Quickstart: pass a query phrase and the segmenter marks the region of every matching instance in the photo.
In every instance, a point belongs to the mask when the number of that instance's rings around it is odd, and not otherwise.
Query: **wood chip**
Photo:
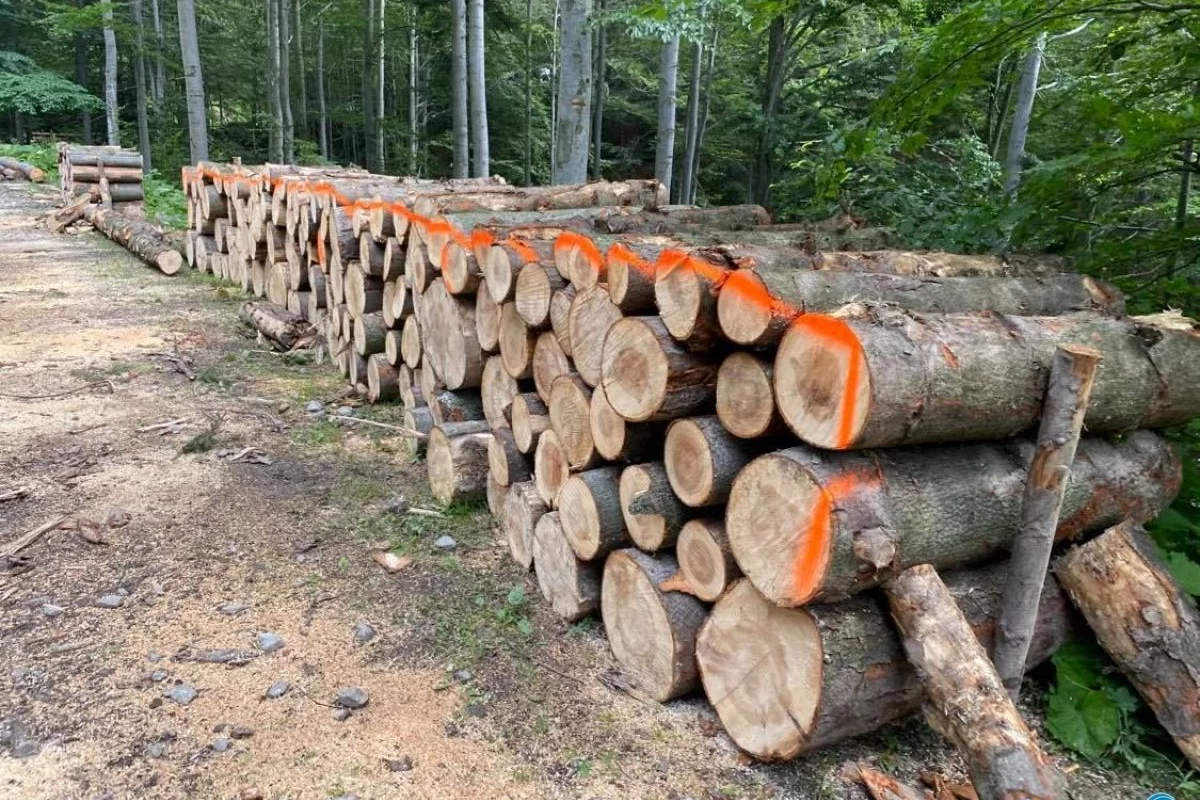
[[[404,569],[412,564],[412,558],[404,556],[399,556],[393,553],[384,551],[379,551],[373,554],[373,560],[383,568],[388,574],[394,574]]]

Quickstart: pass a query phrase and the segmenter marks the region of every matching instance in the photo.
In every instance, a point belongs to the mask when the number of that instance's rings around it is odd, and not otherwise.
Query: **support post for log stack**
[[[1002,610],[995,634],[993,661],[1004,686],[1015,702],[1019,696],[1021,683],[1037,613],[1038,601],[1049,565],[1062,504],[1100,356],[1097,350],[1078,346],[1057,347],[1051,366],[1034,457],[1028,471],[1022,505],[1019,533],[1014,543]]]
[[[927,693],[926,717],[932,727],[959,747],[980,800],[1008,800],[1019,797],[1028,800],[1053,800],[1060,796],[1065,784],[1063,776],[1041,749],[1004,688],[982,645],[975,637],[968,622],[934,568],[921,564],[903,571],[884,588],[907,656]]]

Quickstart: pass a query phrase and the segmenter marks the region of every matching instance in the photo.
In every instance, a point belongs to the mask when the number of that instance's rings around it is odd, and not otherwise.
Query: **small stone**
[[[163,655],[153,652],[147,654],[147,660],[152,663],[157,663],[161,661],[164,657]]]
[[[369,700],[368,693],[363,689],[359,687],[347,687],[338,692],[335,702],[339,707],[350,709],[356,709],[361,708],[368,704]]]
[[[277,699],[285,695],[290,690],[290,683],[287,681],[277,681],[270,686],[264,695],[270,699]]]
[[[386,769],[391,772],[404,772],[411,771],[414,765],[412,759],[407,756],[402,756],[396,759],[383,759]]]
[[[42,613],[49,618],[55,618],[61,615],[65,610],[63,607],[48,603],[47,603],[42,606]]]
[[[35,740],[29,739],[22,739],[11,746],[11,753],[13,758],[22,759],[32,757],[38,755],[41,751],[41,744]]]
[[[338,722],[342,722],[348,719],[351,715],[351,711],[346,708],[339,708],[334,710],[332,715],[334,720]]]
[[[475,718],[484,718],[487,714],[486,708],[481,704],[468,704],[465,710],[467,716]]]
[[[368,623],[364,622],[360,622],[353,628],[353,634],[356,641],[360,643],[365,643],[375,638],[377,634],[376,630]]]
[[[405,514],[409,507],[408,499],[403,494],[393,496],[386,501],[383,509],[387,512],[395,514]]]
[[[341,406],[337,408],[336,413],[339,416],[354,416],[354,409],[349,406]]]
[[[229,616],[235,616],[250,608],[249,604],[243,601],[231,601],[219,606],[218,610],[222,613]]]
[[[198,695],[197,691],[194,687],[184,684],[180,684],[165,692],[165,696],[173,700],[180,705],[186,706],[196,699]]]
[[[253,729],[245,726],[238,726],[233,728],[230,734],[233,739],[246,739],[252,737],[254,733]]]
[[[261,791],[257,789],[251,788],[242,791],[239,796],[239,800],[262,800],[263,796]]]
[[[173,730],[167,729],[162,732],[160,739],[163,741],[174,741],[177,737],[177,733]]]
[[[231,740],[224,737],[217,737],[212,743],[211,747],[216,752],[222,753],[227,751],[231,746]]]
[[[305,407],[305,411],[310,414],[318,414],[324,412],[324,404],[316,400],[310,400]]]
[[[165,744],[160,742],[150,744],[147,750],[147,755],[152,758],[162,758],[166,753],[167,748]]]
[[[457,543],[454,538],[448,535],[443,535],[434,542],[435,547],[445,551],[453,550],[457,547]]]
[[[123,597],[129,597],[129,592],[126,588],[122,587],[117,590],[117,594]]]
[[[107,510],[104,522],[110,528],[119,528],[128,525],[131,519],[130,514],[123,509],[118,507],[111,507]]]
[[[212,727],[212,733],[223,733],[228,727],[227,723],[218,723]]]
[[[97,606],[106,609],[115,609],[121,607],[125,600],[125,596],[118,594],[108,594],[101,597],[97,602]]]
[[[148,706],[152,709],[158,708],[162,706],[163,702],[162,698],[156,697],[151,699]]]
[[[169,673],[164,669],[157,669],[150,673],[148,677],[150,681],[156,683],[161,682],[167,678]]]
[[[257,645],[260,650],[267,653],[276,651],[280,649],[284,646],[284,642],[282,638],[276,634],[267,632],[260,632],[257,636]]]
[[[461,683],[466,683],[472,681],[474,677],[472,672],[465,669],[454,671],[453,676],[455,680]]]

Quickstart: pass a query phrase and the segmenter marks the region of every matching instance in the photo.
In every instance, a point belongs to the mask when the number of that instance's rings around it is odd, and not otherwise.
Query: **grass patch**
[[[208,452],[214,448],[217,443],[217,438],[214,432],[210,430],[199,433],[184,443],[179,452],[182,454],[192,454]]]
[[[309,425],[301,426],[293,429],[290,437],[293,444],[302,447],[316,447],[340,445],[344,437],[344,431],[340,426],[330,420],[322,420]]]

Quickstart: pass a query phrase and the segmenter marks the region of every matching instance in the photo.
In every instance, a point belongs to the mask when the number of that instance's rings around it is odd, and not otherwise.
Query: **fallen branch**
[[[427,435],[419,431],[404,427],[362,418],[347,416],[339,416],[334,418],[342,422],[354,422],[389,430],[416,439],[426,439]]]
[[[68,519],[70,515],[65,515],[46,523],[36,529],[32,530],[0,549],[0,558],[10,558],[36,541],[49,532],[58,528]]]
[[[10,490],[0,493],[0,503],[22,498],[30,494],[31,490],[29,487],[20,487],[15,489]]]
[[[0,393],[0,397],[7,399],[26,400],[32,400],[51,399],[63,397],[97,387],[106,385],[109,389],[109,393],[115,392],[115,383],[111,380],[103,380],[90,383],[68,390],[60,392],[37,395],[23,395],[4,393]]]

